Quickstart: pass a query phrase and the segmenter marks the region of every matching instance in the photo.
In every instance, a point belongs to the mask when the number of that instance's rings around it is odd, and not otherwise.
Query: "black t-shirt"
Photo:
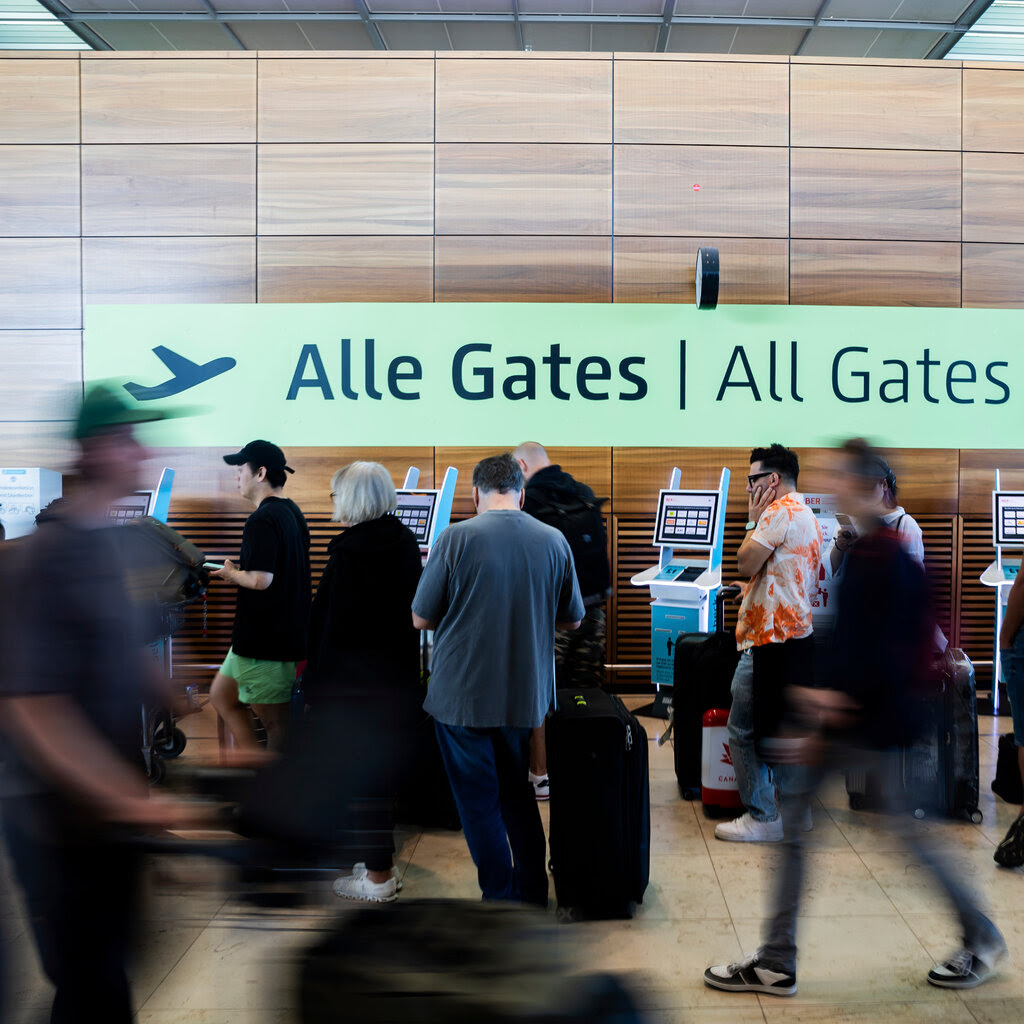
[[[305,658],[307,630],[311,600],[310,564],[309,560],[310,536],[307,524],[298,506],[287,498],[266,497],[244,525],[239,562],[239,569],[272,573],[273,579],[268,589],[259,591],[238,587],[232,646],[234,653],[244,657],[274,661],[297,661]]]

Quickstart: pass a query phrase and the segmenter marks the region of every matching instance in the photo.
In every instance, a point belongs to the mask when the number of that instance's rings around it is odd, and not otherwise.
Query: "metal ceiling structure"
[[[942,58],[952,50],[988,8],[1014,4],[1011,0],[817,0],[0,0],[0,48],[28,48],[26,26],[49,14],[46,32],[82,39],[81,48],[124,50],[445,50],[677,52],[800,55],[830,57]],[[34,48],[50,48],[42,37]]]

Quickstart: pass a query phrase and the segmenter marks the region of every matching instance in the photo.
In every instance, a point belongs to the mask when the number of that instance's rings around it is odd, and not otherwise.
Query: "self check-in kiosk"
[[[999,638],[1010,590],[1020,569],[1024,548],[1024,491],[1005,491],[1001,489],[1000,473],[998,469],[995,474],[995,488],[992,495],[993,542],[997,557],[985,570],[979,579],[981,583],[994,589],[996,601],[995,633],[993,647],[992,713],[998,716],[1000,702],[999,683],[1002,678],[1001,653],[999,645]]]
[[[715,596],[722,583],[721,574],[726,506],[730,476],[729,469],[723,468],[717,490],[680,490],[681,471],[674,467],[667,489],[659,491],[658,510],[653,545],[659,549],[659,563],[631,577],[632,585],[649,587],[651,595],[651,678],[658,692],[650,713],[658,717],[668,718],[670,692],[664,689],[673,683],[675,641],[681,633],[708,632],[715,629]]]
[[[166,524],[169,511],[171,490],[175,475],[175,470],[166,467],[162,470],[156,490],[140,490],[117,500],[108,507],[108,517],[117,525],[123,524],[135,519],[149,516]]]
[[[458,470],[450,465],[446,470],[440,489],[418,489],[419,471],[417,467],[409,467],[402,488],[397,490],[396,517],[412,531],[419,545],[425,563],[438,536],[449,524],[458,474]]]

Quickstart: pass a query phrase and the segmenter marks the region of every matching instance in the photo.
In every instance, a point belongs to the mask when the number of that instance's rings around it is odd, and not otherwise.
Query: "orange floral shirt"
[[[750,538],[771,551],[767,561],[751,580],[742,602],[736,629],[737,646],[741,650],[808,636],[812,633],[811,596],[817,587],[822,538],[818,522],[800,494],[791,492],[771,503],[762,514]]]

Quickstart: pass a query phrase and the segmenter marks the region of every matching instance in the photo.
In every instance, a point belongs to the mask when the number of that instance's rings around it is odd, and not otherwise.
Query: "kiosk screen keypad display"
[[[654,540],[654,546],[686,548],[712,548],[715,539],[719,500],[718,491],[674,491],[662,490],[659,495],[659,503]]]
[[[1024,492],[994,492],[994,542],[996,547],[1024,547]]]
[[[395,513],[399,520],[411,530],[420,546],[424,548],[428,545],[439,493],[435,491],[410,491],[398,490],[397,495],[397,505]]]
[[[117,526],[148,515],[152,504],[154,495],[152,491],[140,491],[113,502],[108,508],[108,516]]]

